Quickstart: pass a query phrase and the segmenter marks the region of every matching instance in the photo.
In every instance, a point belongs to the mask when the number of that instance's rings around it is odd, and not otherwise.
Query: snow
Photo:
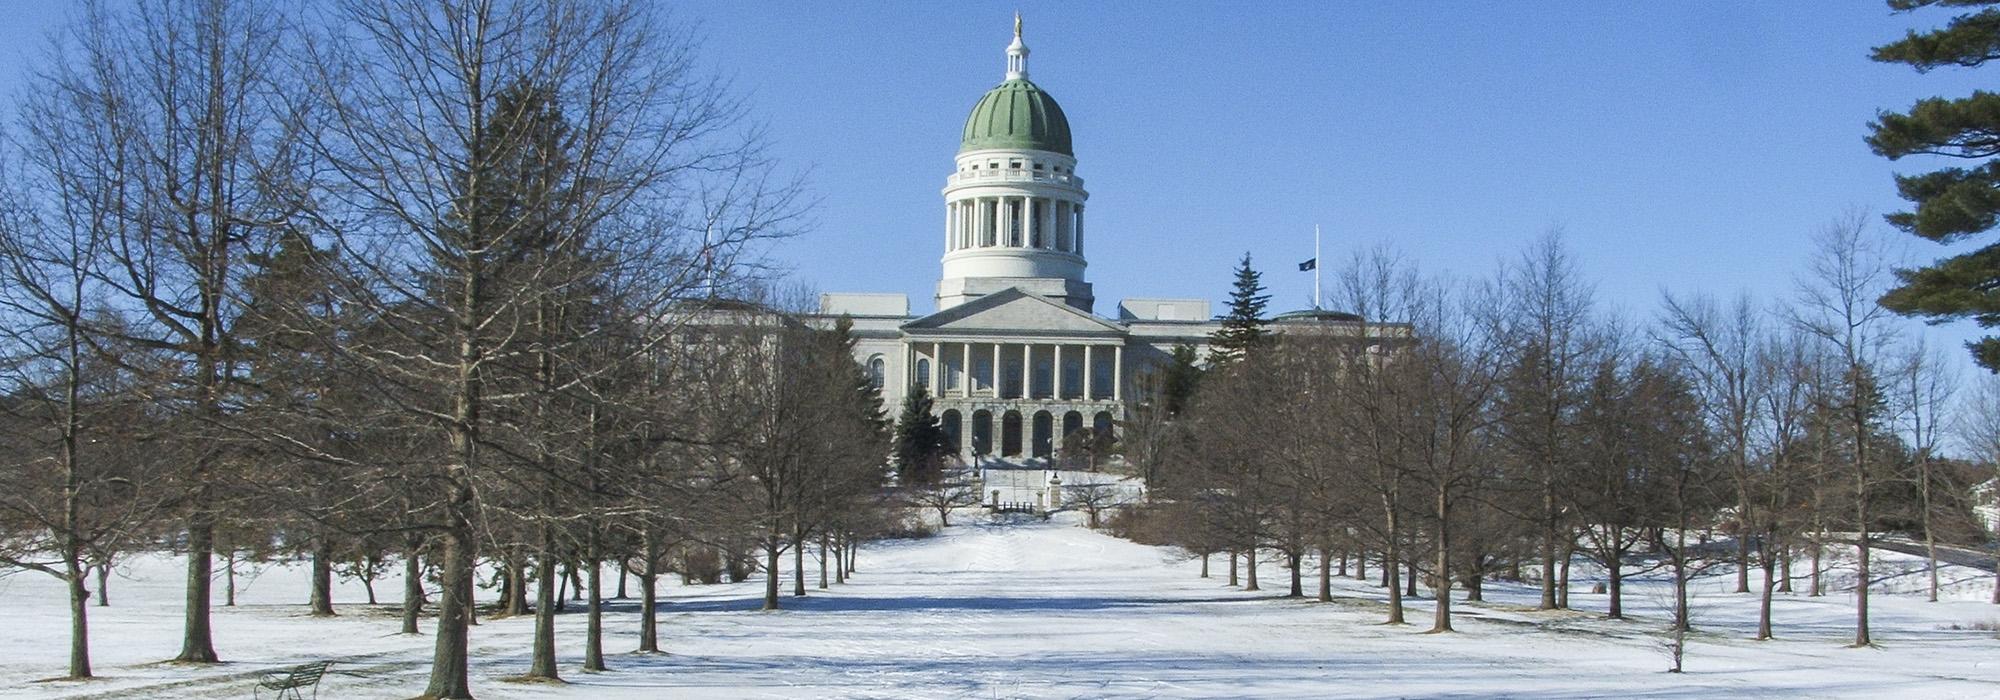
[[[1578,580],[1570,600],[1576,611],[1535,612],[1532,586],[1489,582],[1485,603],[1455,603],[1457,634],[1428,635],[1430,600],[1412,601],[1409,626],[1381,626],[1383,591],[1366,582],[1339,580],[1334,604],[1284,598],[1287,571],[1270,562],[1261,567],[1261,593],[1227,587],[1219,557],[1210,580],[1172,550],[1137,545],[1080,527],[1073,514],[992,522],[967,511],[935,538],[878,543],[863,549],[854,582],[785,601],[784,612],[756,612],[762,582],[664,589],[662,655],[609,654],[610,672],[586,674],[579,669],[584,618],[576,605],[558,619],[566,686],[520,685],[502,679],[526,669],[530,619],[485,620],[473,633],[475,689],[481,698],[829,697],[884,698],[1502,697],[1571,698],[1634,695],[1653,697],[1994,697],[2000,680],[2000,642],[1991,631],[1953,628],[2000,622],[2000,607],[1985,604],[1993,579],[1967,568],[1947,568],[1947,601],[1925,603],[1915,558],[1880,554],[1892,571],[1872,599],[1878,648],[1846,649],[1853,618],[1849,593],[1781,596],[1776,605],[1779,641],[1752,642],[1757,598],[1728,592],[1734,577],[1725,573],[1699,582],[1686,674],[1667,674],[1662,629],[1665,585],[1643,574],[1627,593],[1631,622],[1602,619],[1605,596],[1586,593],[1592,580]],[[319,658],[338,661],[322,688],[322,697],[406,698],[422,690],[431,648],[429,637],[404,637],[389,610],[345,603],[363,598],[359,584],[343,581],[336,593],[342,615],[329,620],[305,616],[305,568],[272,565],[244,583],[237,608],[216,607],[216,642],[226,664],[197,667],[158,663],[178,651],[180,561],[164,556],[132,559],[112,580],[112,608],[91,608],[97,681],[31,682],[62,673],[68,624],[59,586],[47,575],[19,574],[0,579],[0,696],[31,698],[248,696],[259,672]],[[609,607],[607,648],[619,653],[636,645],[637,615],[633,601],[616,601]],[[376,584],[386,599],[400,591],[394,578]]]

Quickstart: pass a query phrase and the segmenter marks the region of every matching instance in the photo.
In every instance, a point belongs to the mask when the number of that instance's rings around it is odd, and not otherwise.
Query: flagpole
[[[1313,274],[1313,308],[1318,311],[1321,307],[1320,269],[1322,265],[1320,258],[1321,254],[1320,237],[1320,226],[1315,223],[1315,240]]]

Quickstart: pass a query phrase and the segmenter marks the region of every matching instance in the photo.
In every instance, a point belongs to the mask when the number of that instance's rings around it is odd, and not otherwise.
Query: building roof
[[[1360,322],[1364,320],[1362,316],[1347,312],[1331,310],[1309,309],[1280,313],[1270,320],[1275,323],[1293,322],[1352,323]]]
[[[973,109],[964,126],[960,152],[987,149],[1027,149],[1047,151],[1073,156],[1070,126],[1061,108],[1051,96],[1026,78],[1010,78],[987,92]]]

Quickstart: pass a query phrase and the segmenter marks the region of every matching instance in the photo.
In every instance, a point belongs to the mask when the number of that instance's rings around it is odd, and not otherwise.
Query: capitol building
[[[943,188],[941,275],[936,288],[934,313],[914,315],[907,295],[890,293],[828,293],[820,296],[819,321],[851,317],[858,359],[881,389],[883,404],[893,414],[914,387],[926,387],[935,398],[935,409],[962,459],[1030,464],[1052,457],[1066,436],[1086,427],[1113,431],[1136,400],[1137,377],[1166,361],[1175,345],[1192,345],[1205,356],[1209,335],[1219,327],[1205,298],[1137,298],[1121,300],[1103,316],[1086,274],[1091,240],[1106,233],[1088,227],[1088,194],[1073,145],[1072,127],[1055,98],[1029,78],[1028,53],[1017,17],[1003,81],[983,94],[966,118],[959,147]]]

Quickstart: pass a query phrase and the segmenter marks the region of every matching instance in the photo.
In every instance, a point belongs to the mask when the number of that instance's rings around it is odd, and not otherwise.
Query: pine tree
[[[1238,267],[1227,314],[1221,317],[1221,327],[1211,337],[1210,361],[1212,365],[1225,365],[1241,359],[1253,349],[1265,344],[1269,333],[1265,328],[1264,314],[1270,298],[1261,282],[1261,275],[1252,267],[1250,254],[1246,253]]]
[[[951,454],[948,438],[939,418],[933,412],[934,400],[923,385],[916,385],[905,399],[896,423],[894,449],[897,472],[901,483],[908,485],[928,483],[936,478],[941,470],[943,460]]]
[[[1181,343],[1172,349],[1169,362],[1162,371],[1161,387],[1162,403],[1166,413],[1165,418],[1170,419],[1179,416],[1193,396],[1199,385],[1202,375],[1198,354],[1193,346]]]
[[[1981,162],[1974,168],[1947,168],[1920,174],[1895,176],[1900,196],[1915,204],[1914,210],[1887,215],[1889,223],[1911,234],[1942,244],[1953,244],[2000,226],[2000,160],[2000,142],[1991,137],[2000,130],[2000,93],[1974,91],[1968,98],[1922,98],[1906,112],[1880,112],[1867,141],[1876,153],[1893,160],[1913,155],[1939,155]],[[1977,250],[1941,259],[1929,265],[1896,271],[1902,285],[1882,296],[1881,304],[1895,312],[1934,321],[1972,319],[1982,328],[2000,327],[2000,301],[1986,292],[2000,281],[2000,244],[1991,244]],[[1906,64],[1923,73],[1942,66],[1976,67],[2000,57],[2000,8],[1989,7],[1953,18],[1945,27],[1924,32],[1910,31],[1903,39],[1874,48],[1872,58],[1878,62]],[[1968,344],[1977,364],[2000,372],[2000,338],[1987,336]],[[1887,0],[1892,11],[1905,12],[1932,5],[1961,6],[2000,4],[1992,0]]]

